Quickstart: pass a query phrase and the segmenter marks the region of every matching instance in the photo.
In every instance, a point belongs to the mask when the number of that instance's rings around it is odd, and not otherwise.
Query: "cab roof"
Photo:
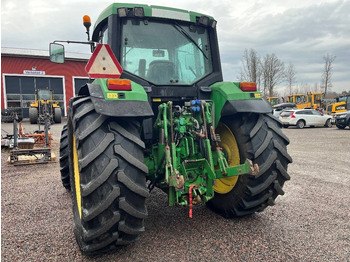
[[[192,22],[196,22],[198,17],[205,16],[213,20],[213,17],[200,13],[185,10],[181,9],[167,7],[154,5],[135,4],[127,3],[113,3],[103,10],[96,21],[95,28],[99,25],[98,24],[109,16],[114,14],[118,14],[118,8],[129,8],[142,7],[144,11],[144,17],[154,17],[168,19],[178,20]]]

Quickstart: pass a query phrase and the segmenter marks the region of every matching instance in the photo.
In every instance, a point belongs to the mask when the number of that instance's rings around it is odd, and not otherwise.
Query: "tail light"
[[[294,114],[294,112],[291,113],[291,118],[296,118]]]
[[[247,92],[253,92],[257,91],[257,87],[256,83],[250,82],[242,82],[239,85],[239,87],[242,91]]]
[[[108,79],[107,84],[107,86],[109,90],[118,91],[130,91],[132,90],[131,85],[131,81],[126,79]]]

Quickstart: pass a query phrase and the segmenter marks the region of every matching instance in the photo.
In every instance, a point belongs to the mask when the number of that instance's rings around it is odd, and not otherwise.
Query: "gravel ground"
[[[350,130],[339,130],[335,128],[306,128],[302,130],[290,128],[283,131],[291,140],[288,150],[294,161],[289,167],[289,172],[292,178],[284,187],[286,194],[276,199],[276,205],[249,217],[227,220],[213,213],[203,205],[195,206],[193,212],[193,219],[188,218],[188,209],[180,207],[176,208],[167,206],[166,195],[158,190],[154,190],[148,200],[148,208],[149,218],[145,221],[146,231],[134,244],[105,255],[92,257],[83,257],[79,252],[73,233],[72,207],[70,193],[61,186],[58,162],[52,164],[15,167],[5,164],[9,153],[2,150],[1,159],[1,181],[2,185],[1,198],[1,246],[1,261],[227,261],[349,261],[350,247],[350,171]],[[54,138],[53,149],[57,156],[62,125],[53,125],[51,129]],[[25,131],[33,131],[37,127],[24,122]],[[12,124],[2,124],[2,129],[12,133]]]

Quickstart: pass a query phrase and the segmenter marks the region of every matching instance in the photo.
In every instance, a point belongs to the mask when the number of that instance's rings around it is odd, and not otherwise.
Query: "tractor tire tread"
[[[140,210],[133,206],[132,204],[128,203],[125,197],[121,197],[119,203],[119,207],[127,213],[133,216],[138,218],[143,219],[147,218],[148,214],[146,207],[144,210]]]
[[[143,226],[139,228],[133,228],[128,226],[125,222],[126,221],[120,221],[119,223],[118,230],[126,233],[130,235],[138,235],[144,232],[145,230],[144,226]]]
[[[267,135],[260,147],[256,150],[254,154],[254,158],[256,158],[260,156],[266,149],[269,146],[270,142],[273,138],[273,136],[272,132],[268,131]]]
[[[81,217],[78,212],[77,197],[75,190],[74,165],[72,142],[69,143],[69,160],[73,198],[73,209],[75,225],[74,232],[81,252],[86,255],[91,255],[103,253],[115,248],[120,245],[124,245],[134,242],[144,230],[144,220],[147,216],[146,198],[149,194],[146,183],[146,175],[148,169],[143,160],[143,143],[140,137],[140,127],[131,120],[99,115],[94,108],[90,97],[71,98],[68,119],[68,136],[70,141],[75,137],[76,150],[80,181]]]
[[[149,195],[149,191],[143,187],[139,185],[129,178],[123,171],[119,171],[117,177],[118,177],[118,181],[122,183],[130,190],[139,195],[144,197],[148,197]]]
[[[111,124],[111,128],[113,129],[123,136],[131,141],[132,141],[137,144],[143,149],[145,148],[145,144],[144,143],[141,139],[134,135],[126,131],[122,126],[115,122],[114,122],[112,123]]]
[[[115,211],[112,218],[106,221],[102,227],[93,230],[87,231],[88,230],[83,230],[83,234],[82,237],[84,241],[90,241],[100,236],[105,233],[113,227],[120,219],[120,213],[116,211]]]
[[[120,196],[120,188],[115,186],[114,186],[112,190],[105,198],[104,202],[99,205],[95,206],[94,207],[89,209],[83,208],[82,209],[82,219],[85,221],[89,221],[93,218],[100,214],[104,211],[113,203],[116,198]]]
[[[118,233],[114,233],[109,237],[108,237],[103,240],[93,244],[89,244],[82,247],[81,248],[82,253],[86,255],[90,255],[94,254],[101,253],[100,250],[103,249],[111,244],[119,238],[119,234]],[[107,251],[106,249],[105,253]]]
[[[107,133],[106,135],[99,144],[95,147],[93,151],[91,151],[85,156],[81,159],[79,159],[79,168],[80,170],[84,168],[92,162],[99,156],[104,153],[104,149],[110,144],[114,141],[114,135],[111,133]]]
[[[79,138],[78,136],[79,141],[83,140],[87,137],[102,125],[105,121],[107,117],[102,115],[100,115],[89,127],[81,132],[80,133]]]
[[[271,172],[273,173],[269,178],[262,183],[257,185],[254,187],[247,186],[248,192],[249,195],[254,196],[262,192],[266,189],[275,181],[277,177],[277,173],[275,171]]]
[[[60,165],[60,171],[62,184],[67,190],[71,190],[70,183],[69,163],[68,160],[68,130],[67,125],[64,125],[61,132],[60,145],[60,155],[59,159]]]
[[[290,141],[282,132],[282,123],[270,114],[242,113],[220,120],[230,128],[236,139],[240,152],[240,159],[241,163],[249,158],[254,164],[258,164],[259,168],[259,172],[257,176],[247,175],[240,176],[234,188],[229,192],[225,194],[221,194],[215,193],[214,198],[209,201],[207,205],[216,212],[227,218],[237,217],[249,215],[263,210],[267,207],[275,204],[275,199],[280,195],[284,194],[282,188],[285,182],[290,179],[287,169],[288,164],[292,162],[292,159],[288,153],[286,148]]]
[[[144,163],[140,161],[135,157],[127,152],[123,147],[119,145],[115,145],[114,148],[115,153],[120,156],[126,161],[127,161],[132,165],[143,171],[144,173],[148,173],[148,168]]]
[[[101,175],[86,184],[81,184],[81,195],[84,197],[90,194],[99,187],[106,181],[107,181],[112,174],[114,170],[118,167],[118,160],[116,159],[111,159],[107,166],[106,167],[102,172]]]
[[[242,199],[243,207],[246,209],[250,209],[254,207],[256,207],[260,205],[270,198],[272,195],[273,193],[270,189],[269,192],[266,193],[261,197],[256,200],[248,201],[244,199]]]
[[[279,153],[283,155],[283,157],[287,159],[289,163],[292,163],[292,159],[290,155],[288,153],[285,147],[284,147],[276,140],[274,140],[273,143],[274,147],[278,150]]]

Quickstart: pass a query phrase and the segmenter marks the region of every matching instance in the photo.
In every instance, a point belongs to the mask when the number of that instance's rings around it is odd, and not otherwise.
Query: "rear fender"
[[[215,105],[215,125],[217,126],[221,118],[221,117],[233,115],[239,113],[272,113],[273,109],[266,99],[263,99],[260,92],[243,92],[239,87],[239,82],[218,82],[211,86],[212,89],[211,100],[213,100]]]
[[[147,94],[142,86],[132,82],[132,91],[114,91],[108,90],[107,85],[107,79],[98,78],[100,79],[95,79],[93,83],[88,83],[79,90],[79,95],[86,95],[90,96],[93,104],[95,108],[96,112],[102,115],[118,117],[136,117],[147,118],[153,116],[153,112],[150,105],[148,101]]]

